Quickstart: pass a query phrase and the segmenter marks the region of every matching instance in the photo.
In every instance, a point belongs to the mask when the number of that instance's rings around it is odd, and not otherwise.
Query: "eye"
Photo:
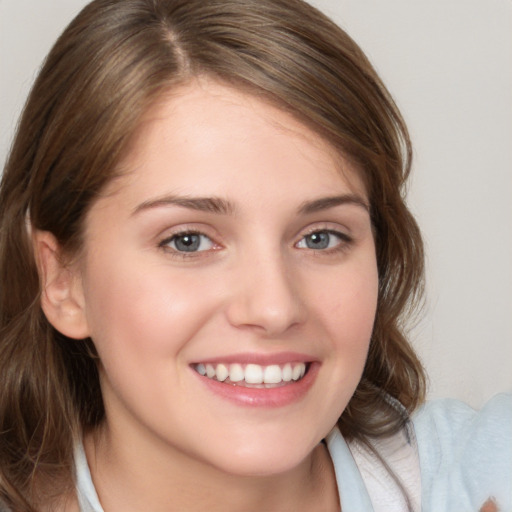
[[[347,235],[335,231],[327,230],[320,230],[311,233],[303,237],[296,245],[296,247],[303,249],[323,250],[330,249],[340,246],[344,242],[349,242]]]
[[[172,237],[166,239],[160,243],[160,247],[169,248],[178,252],[189,252],[187,253],[207,251],[214,247],[214,242],[207,236],[201,233],[187,232],[173,235]]]

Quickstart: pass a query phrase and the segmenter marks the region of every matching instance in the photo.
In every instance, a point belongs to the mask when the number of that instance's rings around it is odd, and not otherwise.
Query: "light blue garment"
[[[330,432],[326,439],[328,449],[334,466],[340,501],[343,511],[373,511],[372,503],[363,480],[348,446],[337,427]]]
[[[422,481],[422,511],[427,512],[477,512],[485,501],[490,497],[495,498],[500,512],[512,512],[512,394],[501,394],[496,396],[478,412],[463,403],[453,400],[443,400],[431,402],[418,411],[413,418],[419,453]]]
[[[412,418],[418,447],[421,475],[422,512],[478,512],[483,503],[490,497],[495,498],[500,512],[512,512],[512,395],[503,394],[495,397],[479,413],[459,401],[449,400],[431,402],[421,408]],[[372,512],[375,496],[370,497],[350,448],[336,427],[326,439],[335,470],[341,504],[344,512]],[[83,449],[79,444],[76,451],[77,487],[81,512],[103,512],[92,481]],[[395,512],[396,508],[389,508],[390,512]],[[417,459],[411,458],[412,464]]]

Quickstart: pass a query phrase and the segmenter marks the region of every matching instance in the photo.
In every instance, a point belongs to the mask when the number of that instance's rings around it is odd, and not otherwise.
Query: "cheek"
[[[115,260],[115,264],[108,265],[109,258],[96,258],[89,263],[86,281],[87,318],[91,336],[105,364],[112,358],[132,359],[135,365],[145,359],[157,359],[163,361],[177,354],[211,314],[215,307],[212,300],[205,294],[198,295],[197,290],[201,285],[200,279],[181,276],[177,273],[171,273],[165,265],[152,265],[127,258]]]
[[[375,318],[378,290],[378,277],[374,260],[370,256],[367,261],[355,262],[325,277],[322,281],[316,279],[316,285],[321,285],[325,293],[320,293],[315,285],[316,296],[312,294],[314,309],[311,316],[317,322],[312,333],[321,334],[325,342],[322,348],[322,366],[316,400],[321,404],[316,416],[319,420],[319,435],[325,435],[339,419],[350,400],[360,381],[366,361]]]
[[[369,343],[375,318],[378,295],[378,276],[375,259],[370,257],[366,260],[356,262],[336,274],[332,274],[325,282],[326,293],[318,296],[316,302],[318,315],[322,317],[324,323],[330,331],[332,340],[357,347]]]
[[[378,277],[376,265],[373,259],[369,259],[356,265],[348,267],[326,283],[328,292],[319,297],[316,303],[316,317],[320,319],[327,332],[327,338],[330,342],[326,364],[330,366],[328,372],[331,376],[330,388],[340,390],[336,397],[343,409],[358,384],[362,374],[366,360],[375,318],[378,293]]]

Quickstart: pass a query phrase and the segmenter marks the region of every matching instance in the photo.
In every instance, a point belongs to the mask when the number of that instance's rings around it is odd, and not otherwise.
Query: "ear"
[[[59,245],[53,234],[43,231],[36,231],[33,236],[35,253],[41,284],[41,305],[46,317],[53,327],[66,336],[77,339],[88,338],[89,334],[85,311],[85,304],[81,276],[76,265],[69,265],[65,262]]]

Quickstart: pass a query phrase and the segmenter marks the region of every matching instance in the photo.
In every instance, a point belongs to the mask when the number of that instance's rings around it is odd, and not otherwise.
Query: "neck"
[[[147,510],[158,512],[187,511],[251,511],[314,510],[339,511],[339,503],[333,467],[327,450],[323,444],[318,445],[308,457],[297,466],[283,473],[263,476],[232,475],[165,446],[135,446],[129,442],[123,442],[105,428],[86,437],[84,444],[94,483],[105,512]]]

